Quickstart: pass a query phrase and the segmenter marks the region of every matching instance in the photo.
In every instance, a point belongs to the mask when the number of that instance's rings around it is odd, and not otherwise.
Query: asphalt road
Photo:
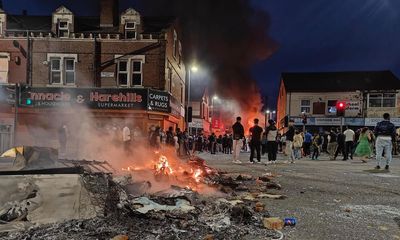
[[[256,176],[260,176],[265,173],[270,172],[282,175],[275,179],[283,186],[283,190],[275,190],[276,193],[284,194],[288,197],[283,200],[275,200],[269,199],[265,200],[267,208],[272,216],[283,218],[288,217],[295,217],[298,221],[297,227],[292,228],[286,227],[283,231],[286,239],[306,240],[315,239],[341,239],[345,240],[356,239],[380,239],[385,240],[400,239],[400,158],[394,159],[389,173],[382,172],[374,173],[365,171],[373,169],[376,164],[374,159],[367,163],[361,163],[361,161],[329,161],[326,156],[317,161],[308,159],[302,159],[293,164],[288,163],[283,155],[279,155],[277,165],[252,164],[248,163],[249,153],[241,153],[242,165],[232,164],[230,155],[212,155],[205,153],[199,155],[212,167],[234,173],[247,173]],[[264,156],[262,162],[266,161]]]

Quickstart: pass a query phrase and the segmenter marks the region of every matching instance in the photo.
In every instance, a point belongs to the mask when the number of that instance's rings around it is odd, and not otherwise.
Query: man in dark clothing
[[[166,133],[166,144],[170,146],[174,146],[175,145],[174,138],[173,127],[169,127],[168,131]]]
[[[304,156],[308,157],[311,153],[311,148],[313,136],[312,135],[310,132],[306,131],[304,138]]]
[[[209,149],[211,153],[211,154],[215,154],[216,146],[215,147],[216,143],[216,137],[215,133],[212,133],[209,137]]]
[[[287,132],[286,133],[286,144],[285,151],[287,156],[293,161],[294,159],[293,146],[293,142],[295,133],[294,122],[295,121],[291,120],[289,122],[289,127]]]
[[[251,150],[250,157],[250,163],[254,163],[253,159],[254,157],[254,149],[256,152],[257,156],[257,160],[260,164],[261,160],[261,154],[260,150],[261,144],[261,136],[263,132],[263,130],[259,125],[258,127],[259,119],[255,118],[257,119],[254,119],[254,125],[249,131],[251,135],[250,146],[250,152]]]
[[[240,151],[242,147],[243,143],[244,135],[244,128],[242,124],[241,123],[241,117],[237,117],[236,119],[236,123],[232,126],[233,134],[232,139],[233,137],[233,163],[241,163],[241,161],[239,159]]]
[[[343,156],[343,159],[345,159],[345,135],[339,131],[337,132],[339,132],[337,136],[337,147],[334,158],[335,161],[337,157],[340,152]]]
[[[228,138],[227,134],[225,134],[222,139],[222,141],[223,153],[225,154],[227,153],[228,143]]]
[[[334,158],[337,148],[338,144],[337,143],[337,134],[335,129],[333,128],[332,127],[330,134],[328,136],[328,144],[327,149],[330,156],[330,160],[334,160]]]
[[[386,159],[386,164],[385,169],[389,171],[389,166],[391,162],[392,158],[392,146],[393,148],[392,142],[395,141],[396,137],[396,130],[394,124],[390,122],[390,114],[386,112],[383,116],[384,120],[378,123],[374,130],[375,136],[377,137],[376,140],[376,156],[377,164],[376,169],[380,169],[380,165],[382,158],[383,152],[384,152]]]

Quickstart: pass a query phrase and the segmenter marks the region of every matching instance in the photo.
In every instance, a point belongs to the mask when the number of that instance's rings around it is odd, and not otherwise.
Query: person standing
[[[312,156],[312,160],[318,160],[319,155],[321,150],[322,140],[322,136],[316,133],[315,132],[313,139],[312,146],[313,152]]]
[[[303,138],[301,134],[297,129],[295,132],[293,144],[294,152],[294,159],[292,159],[291,163],[294,163],[295,161],[300,159],[302,154],[301,153],[301,149],[303,145]]]
[[[269,125],[266,129],[267,141],[267,142],[268,162],[271,163],[275,164],[277,159],[278,144],[277,139],[277,133],[278,131],[276,127],[275,122],[271,119],[268,121]]]
[[[208,141],[209,139],[209,150],[211,154],[215,154],[216,152],[216,137],[215,133],[213,133],[209,136]]]
[[[64,156],[65,157],[67,149],[67,145],[68,131],[67,125],[64,123],[63,122],[59,128],[58,127],[58,132],[59,148],[59,152],[60,156]]]
[[[218,153],[222,153],[223,149],[223,139],[222,135],[219,135],[216,141],[217,143],[217,148],[216,152]]]
[[[261,139],[263,131],[263,129],[258,125],[259,123],[259,119],[255,118],[257,119],[254,119],[254,125],[255,126],[251,127],[249,131],[251,135],[250,136],[251,138],[249,143],[250,147],[250,152],[251,150],[250,157],[250,163],[254,163],[254,159],[253,161],[254,155],[254,151],[256,151],[257,159],[258,163],[262,162],[261,161],[261,148],[260,150],[261,144]]]
[[[337,146],[337,136],[336,132],[334,128],[332,128],[328,136],[328,141],[327,150],[329,154],[330,160],[334,160],[334,156],[336,152]]]
[[[124,150],[126,154],[130,154],[131,152],[131,132],[129,127],[127,126],[125,126],[122,131],[122,138],[124,146]]]
[[[355,150],[354,156],[360,157],[362,162],[366,163],[368,158],[370,157],[372,150],[371,152],[370,144],[369,142],[371,138],[370,137],[369,131],[367,127],[364,127],[361,131],[358,144]]]
[[[376,156],[377,164],[376,169],[380,169],[381,162],[383,153],[384,152],[386,159],[386,164],[385,169],[389,171],[389,166],[392,160],[392,146],[393,148],[392,142],[395,141],[396,137],[396,130],[394,124],[390,122],[390,114],[386,112],[383,116],[384,120],[378,123],[377,124],[374,130],[375,135],[376,137],[376,141],[375,145],[376,149]]]
[[[345,136],[338,128],[337,133],[338,131],[337,140],[337,148],[335,152],[334,160],[336,160],[336,159],[340,152],[343,156],[343,161],[345,157]]]
[[[312,134],[307,131],[306,132],[304,138],[304,156],[306,157],[310,155],[311,154],[311,150],[310,150],[312,143],[312,138],[313,138]]]
[[[350,155],[350,159],[353,159],[353,151],[355,136],[355,132],[347,126],[345,131],[344,132],[345,140],[345,144],[344,161],[348,160],[348,159]]]
[[[294,122],[295,121],[291,120],[289,122],[289,127],[287,132],[286,133],[286,145],[285,150],[286,154],[292,162],[294,160],[293,147],[294,136],[295,134]]]
[[[169,127],[167,132],[166,133],[166,144],[170,146],[174,146],[175,144],[174,140],[173,127]]]
[[[232,138],[233,140],[233,163],[237,163],[240,164],[241,162],[239,159],[241,149],[243,145],[244,132],[244,128],[242,124],[241,123],[241,117],[237,117],[236,119],[236,123],[232,126],[233,134]]]

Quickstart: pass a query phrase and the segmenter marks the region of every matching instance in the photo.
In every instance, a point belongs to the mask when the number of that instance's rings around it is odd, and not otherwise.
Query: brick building
[[[307,115],[307,128],[325,130],[331,127],[336,127],[341,125],[347,125],[355,127],[368,126],[375,126],[376,122],[381,120],[383,113],[387,112],[391,114],[392,120],[398,126],[400,126],[400,80],[390,71],[367,71],[363,72],[346,72],[282,73],[277,105],[277,116],[279,128],[283,129],[289,118],[294,120],[296,125],[303,126],[302,119],[303,114]],[[343,101],[347,104],[344,118],[336,117],[336,101]]]
[[[144,133],[152,125],[158,125],[165,129],[171,126],[184,128],[185,77],[186,73],[182,53],[182,46],[178,21],[171,17],[149,17],[143,16],[133,8],[126,9],[120,13],[117,0],[101,0],[99,17],[77,16],[66,7],[61,6],[48,16],[11,15],[0,9],[0,84],[19,84],[18,125],[14,126],[14,114],[6,111],[1,112],[3,125],[12,125],[11,129],[16,129],[19,143],[28,144],[39,136],[28,129],[39,127],[49,131],[57,129],[60,119],[77,119],[68,117],[81,113],[80,109],[89,110],[91,122],[100,128],[115,124],[119,125],[128,124]],[[67,124],[78,124],[78,120]]]

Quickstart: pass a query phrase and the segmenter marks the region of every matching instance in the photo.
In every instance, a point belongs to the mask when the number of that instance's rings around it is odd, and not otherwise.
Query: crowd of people
[[[157,126],[152,126],[148,132],[148,144],[155,149],[159,149],[166,145],[175,148],[178,156],[189,156],[195,153],[207,152],[213,154],[232,154],[232,159],[234,163],[242,163],[239,159],[240,153],[250,151],[250,163],[255,163],[254,158],[260,163],[261,161],[261,156],[267,154],[268,160],[267,164],[274,164],[277,160],[277,153],[282,152],[290,162],[294,163],[298,160],[304,158],[309,158],[313,160],[318,160],[322,154],[326,154],[330,160],[335,160],[341,155],[343,162],[354,157],[366,163],[369,159],[376,158],[377,162],[376,168],[380,170],[382,158],[386,159],[385,169],[389,169],[389,166],[392,159],[392,154],[397,154],[398,149],[397,144],[400,135],[396,133],[396,128],[390,121],[390,115],[385,113],[381,122],[372,130],[367,127],[354,130],[347,126],[342,132],[340,128],[331,128],[330,131],[314,131],[303,129],[296,129],[293,121],[289,121],[289,125],[284,134],[280,134],[273,119],[268,121],[268,126],[264,129],[259,126],[259,120],[254,118],[254,125],[249,130],[249,135],[246,139],[245,130],[241,122],[241,117],[238,116],[230,134],[216,135],[214,132],[207,136],[201,132],[196,134],[192,135],[187,131],[181,131],[178,127],[174,130],[171,126],[166,132]],[[132,139],[130,128],[126,126],[122,130],[122,137],[124,144],[125,151],[130,153],[132,146]]]
[[[277,129],[273,120],[268,121],[268,126],[264,130],[258,126],[259,120],[254,118],[254,126],[249,129],[250,135],[249,141],[250,151],[250,163],[254,163],[254,157],[261,163],[261,154],[268,153],[268,163],[275,163],[277,159],[277,152],[283,152],[291,163],[302,158],[309,158],[317,161],[322,153],[327,154],[330,160],[336,160],[341,154],[343,162],[354,157],[364,162],[374,158],[377,162],[376,169],[380,169],[383,158],[386,158],[385,169],[389,169],[393,154],[397,154],[398,150],[399,133],[390,121],[390,114],[384,113],[382,121],[377,124],[373,130],[366,127],[354,130],[347,126],[342,132],[339,128],[333,128],[326,132],[322,132],[318,131],[314,132],[295,128],[293,121],[289,121],[289,125],[286,132],[282,135],[279,134]],[[246,139],[244,135],[244,129],[241,123],[241,119],[239,116],[232,127],[233,131],[233,163],[241,163],[239,159],[239,152],[234,150]]]

